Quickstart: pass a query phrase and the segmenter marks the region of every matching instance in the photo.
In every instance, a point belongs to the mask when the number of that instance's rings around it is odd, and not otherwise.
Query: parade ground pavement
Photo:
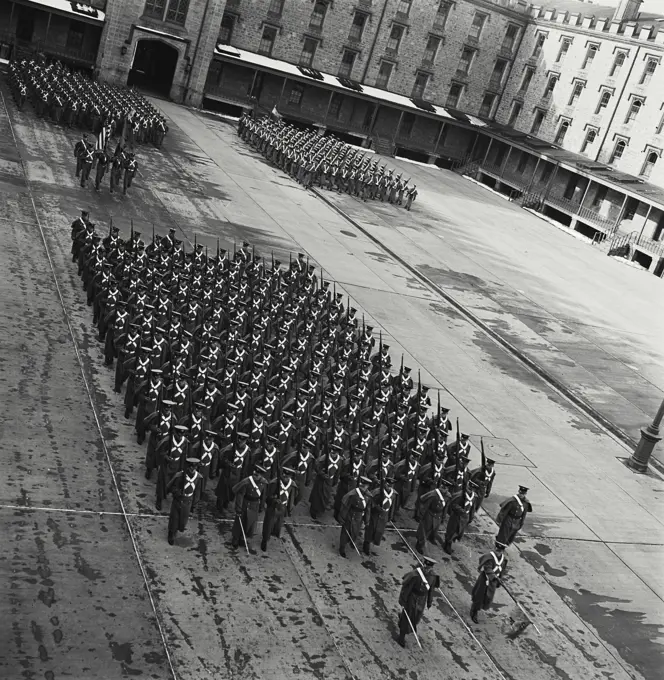
[[[30,107],[18,112],[2,81],[0,115],[0,455],[0,529],[5,539],[0,564],[0,678],[93,679],[125,678],[359,680],[657,680],[664,667],[664,481],[658,470],[639,476],[625,466],[629,448],[568,400],[567,389],[632,438],[652,417],[664,393],[662,281],[620,263],[456,174],[403,161],[381,159],[414,179],[421,194],[411,210],[324,192],[306,191],[242,143],[229,122],[155,99],[171,126],[162,150],[138,147],[140,174],[127,196],[77,186],[72,148],[78,134],[37,119]],[[430,545],[442,586],[419,628],[422,651],[410,635],[406,651],[395,642],[400,581],[415,561],[395,530],[370,558],[337,555],[339,531],[330,515],[314,523],[304,502],[296,508],[282,536],[260,552],[258,536],[250,541],[250,551],[229,548],[231,514],[218,518],[209,495],[171,548],[166,541],[168,502],[156,512],[153,483],[144,479],[144,447],[139,447],[106,367],[70,252],[70,223],[86,207],[102,233],[112,219],[127,238],[132,223],[146,241],[174,226],[188,248],[200,241],[211,251],[247,239],[261,255],[288,262],[290,253],[304,252],[389,345],[396,367],[403,358],[451,411],[474,442],[472,467],[478,466],[480,438],[498,466],[493,493],[451,557]],[[519,612],[505,590],[499,590],[493,607],[472,624],[468,610],[479,555],[493,547],[496,507],[522,484],[528,487],[534,509],[520,538],[508,549],[510,590],[535,622],[518,635],[511,624]],[[406,513],[396,523],[413,547],[415,522]]]

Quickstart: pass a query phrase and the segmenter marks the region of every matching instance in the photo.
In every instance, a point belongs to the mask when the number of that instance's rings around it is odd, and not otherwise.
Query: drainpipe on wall
[[[595,162],[598,162],[604,146],[607,140],[608,135],[616,115],[618,107],[623,97],[627,84],[631,78],[632,72],[638,58],[641,46],[638,46],[627,76],[624,82],[614,108],[610,119],[608,123],[606,131],[598,150]]]
[[[206,25],[206,21],[210,2],[210,0],[206,0],[206,3],[201,24],[201,30],[199,30],[193,56],[189,66],[190,66],[187,78],[183,99],[183,103],[186,103],[186,101],[189,96],[190,84],[192,75],[198,54],[202,31]]]
[[[364,84],[377,42],[382,25],[389,0],[384,0],[382,10],[371,46],[367,55],[366,63],[364,69],[360,82],[360,83]]]

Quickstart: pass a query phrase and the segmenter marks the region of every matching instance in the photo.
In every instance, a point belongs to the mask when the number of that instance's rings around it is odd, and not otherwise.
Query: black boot
[[[445,541],[444,546],[443,544],[443,549],[446,553],[451,555],[453,552],[452,546],[451,542]]]
[[[168,535],[168,541],[169,545],[174,545],[174,534],[170,533]]]
[[[149,480],[151,476],[151,469],[146,467],[145,478]]]
[[[265,552],[266,552],[267,547],[267,543],[265,539],[263,539],[260,546],[262,551]]]
[[[474,623],[478,624],[479,622],[477,616],[478,611],[474,608],[471,608],[470,613],[471,618]]]
[[[363,545],[363,551],[366,555],[370,556],[371,555],[370,546],[370,542],[366,541],[365,541]]]

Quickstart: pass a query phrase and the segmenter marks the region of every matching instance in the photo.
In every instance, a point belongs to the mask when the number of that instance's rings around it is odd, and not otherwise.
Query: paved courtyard
[[[664,482],[659,474],[634,475],[622,463],[630,451],[452,305],[459,304],[632,437],[653,414],[664,393],[664,319],[652,311],[661,305],[662,281],[618,263],[453,173],[389,159],[417,182],[421,194],[412,211],[304,190],[243,145],[226,122],[161,101],[155,102],[171,120],[164,150],[139,148],[140,176],[128,197],[80,189],[75,182],[72,150],[76,135],[16,111],[3,84],[4,103],[0,108],[0,394],[5,407],[0,418],[0,527],[8,539],[1,561],[0,677],[153,678],[439,678],[496,680],[660,678],[664,660]],[[421,636],[424,653],[411,642],[406,652],[393,642],[400,578],[414,561],[397,534],[391,532],[375,558],[342,560],[335,551],[338,532],[331,520],[314,525],[303,507],[296,510],[283,540],[271,542],[268,553],[232,551],[225,545],[231,523],[204,504],[174,548],[166,543],[166,515],[154,510],[154,488],[142,475],[142,455],[112,385],[70,255],[69,224],[82,206],[105,229],[111,218],[127,235],[132,223],[146,239],[175,225],[185,242],[228,247],[246,237],[260,252],[287,260],[289,252],[306,252],[384,335],[396,360],[418,369],[478,445],[480,436],[498,464],[494,494],[451,559],[434,547],[444,594],[425,616]],[[534,512],[521,539],[509,551],[512,590],[538,623],[513,641],[505,633],[513,605],[503,591],[478,627],[470,622],[467,609],[479,554],[491,546],[496,506],[520,484],[530,486]],[[419,273],[446,292],[443,298],[415,274]],[[413,544],[412,519],[400,523]]]

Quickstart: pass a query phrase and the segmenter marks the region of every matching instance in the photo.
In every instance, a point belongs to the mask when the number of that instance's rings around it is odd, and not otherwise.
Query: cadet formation
[[[160,147],[168,130],[165,119],[147,100],[134,90],[98,82],[59,63],[36,59],[23,60],[9,64],[9,83],[17,106],[21,110],[29,100],[39,117],[69,128],[75,128],[81,132],[74,146],[74,156],[76,163],[76,177],[82,187],[93,186],[98,192],[107,173],[111,193],[122,191],[126,195],[138,170],[138,163],[133,150],[135,145],[148,144]],[[117,136],[120,141],[115,144],[110,140]]]
[[[127,144],[152,144],[157,147],[161,146],[168,129],[164,116],[142,96],[134,90],[91,80],[88,76],[73,70],[58,62],[48,62],[44,59],[24,59],[9,63],[9,84],[18,107],[22,110],[27,100],[32,104],[38,116],[54,123],[92,133],[95,137],[107,126],[112,135],[124,135]]]
[[[229,549],[247,550],[258,529],[262,552],[283,532],[284,521],[297,504],[306,504],[314,521],[332,513],[339,525],[339,554],[373,555],[395,517],[408,512],[417,520],[417,566],[405,578],[400,597],[399,644],[415,629],[438,584],[428,546],[439,543],[450,554],[490,493],[495,478],[494,461],[483,456],[480,467],[469,470],[470,438],[453,427],[446,407],[432,403],[428,390],[406,365],[393,365],[388,346],[358,315],[357,311],[301,253],[286,263],[262,257],[246,242],[232,252],[217,247],[211,254],[200,243],[187,248],[173,230],[146,243],[136,230],[124,241],[115,227],[100,235],[85,211],[71,226],[72,260],[77,263],[107,365],[114,370],[114,390],[124,395],[125,418],[133,422],[138,444],[145,447],[144,476],[154,482],[154,505],[159,511],[171,497],[167,537],[172,546],[199,502],[213,503],[219,515],[233,520]],[[506,564],[504,550],[514,539],[532,509],[524,487],[501,506],[495,549],[480,558],[478,579],[472,594],[471,619],[490,605]]]
[[[320,136],[317,131],[303,130],[268,116],[258,119],[244,113],[238,125],[238,135],[265,156],[267,160],[289,174],[307,189],[313,186],[345,193],[366,200],[371,199],[384,201],[410,209],[417,196],[417,186],[409,184],[410,178],[404,180],[401,173],[395,176],[393,169],[388,170],[362,151],[331,136]]]

